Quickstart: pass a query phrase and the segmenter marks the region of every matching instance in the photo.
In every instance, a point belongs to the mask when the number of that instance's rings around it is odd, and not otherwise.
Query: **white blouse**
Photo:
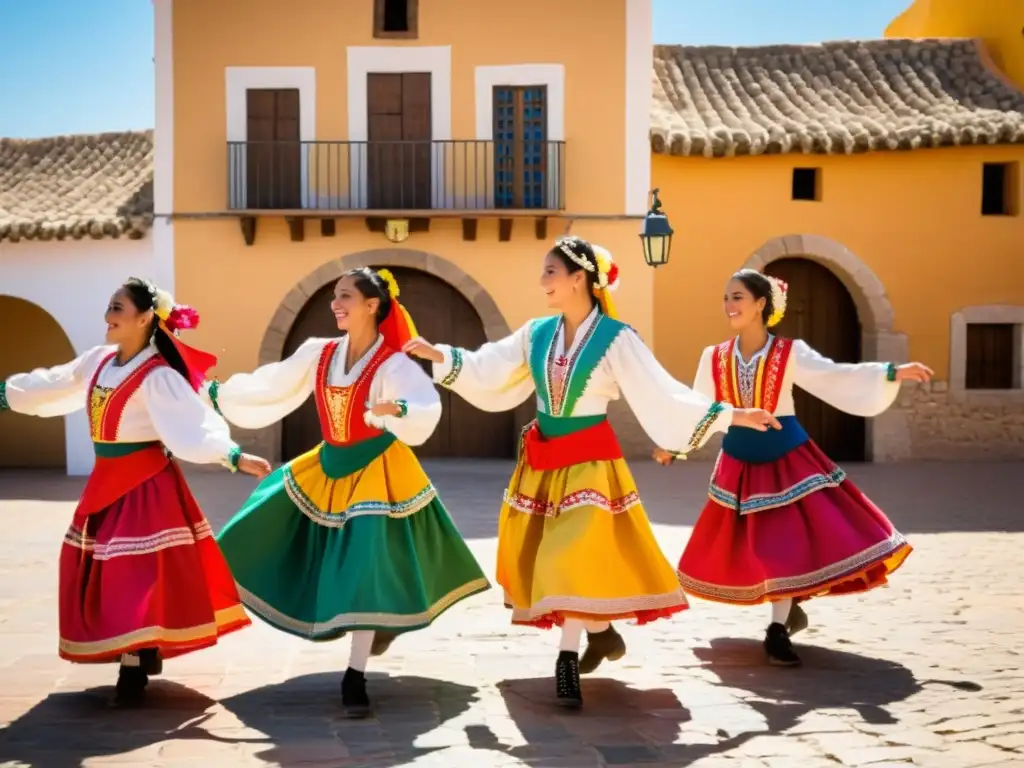
[[[160,442],[176,457],[192,463],[230,465],[230,455],[237,447],[223,418],[207,407],[185,379],[170,367],[160,366],[146,374],[137,392],[128,399],[120,420],[117,443]],[[103,360],[117,350],[113,345],[92,348],[70,363],[12,376],[6,380],[6,395],[11,411],[41,417],[63,416],[85,408],[90,394],[87,390]],[[151,346],[122,366],[116,366],[114,358],[105,364],[97,380],[97,386],[114,389],[147,360],[158,353]]]
[[[888,364],[876,362],[838,363],[821,355],[802,340],[793,340],[774,415],[779,416],[795,416],[793,386],[799,387],[815,397],[844,412],[861,417],[874,417],[884,412],[895,402],[900,390],[900,383],[887,381]],[[714,397],[716,393],[713,366],[714,346],[703,350],[693,388],[709,397]],[[734,354],[740,362],[740,388],[745,400],[748,395],[743,391],[754,387],[753,379],[745,385],[738,342],[734,347]],[[768,351],[773,337],[769,337],[769,342],[746,363],[756,371],[756,361]]]
[[[259,367],[251,373],[235,374],[218,386],[217,404],[226,419],[237,426],[249,429],[263,428],[279,421],[299,407],[314,391],[319,360],[324,348],[333,339],[313,338],[306,341],[288,359]],[[370,385],[369,401],[365,405],[364,421],[370,426],[391,432],[402,442],[411,446],[421,445],[429,439],[440,421],[442,402],[433,384],[420,366],[402,352],[388,358],[376,371]],[[383,336],[346,373],[345,364],[348,351],[348,336],[340,338],[328,371],[328,386],[348,387],[354,384],[383,342]],[[374,417],[369,410],[375,403],[405,401],[407,410],[404,416]],[[209,399],[209,383],[203,389],[204,396]]]
[[[732,407],[727,405],[713,419],[697,446],[690,446],[690,441],[699,423],[708,415],[713,400],[694,391],[671,377],[632,328],[625,326],[617,335],[594,370],[570,414],[549,414],[555,416],[590,416],[606,414],[609,402],[624,397],[636,416],[641,426],[654,442],[676,452],[686,452],[704,443],[712,433],[727,431],[732,419]],[[532,320],[510,336],[484,345],[475,351],[459,350],[460,360],[458,366],[451,345],[437,344],[445,359],[433,367],[434,380],[449,388],[476,407],[486,411],[508,411],[525,401],[536,390],[530,369]],[[598,319],[596,307],[577,331],[572,344],[567,349],[562,323],[554,340],[555,352],[551,359],[572,358],[587,337],[590,326]],[[537,396],[537,408],[546,413],[546,402]],[[550,381],[556,374],[552,365],[546,373]]]

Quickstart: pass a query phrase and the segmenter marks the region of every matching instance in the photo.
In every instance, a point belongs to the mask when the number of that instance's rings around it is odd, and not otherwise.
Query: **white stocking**
[[[375,632],[371,630],[357,630],[351,632],[351,647],[349,667],[360,672],[365,672],[370,655],[374,638]]]
[[[771,602],[771,622],[785,625],[794,601],[791,598],[787,598]]]
[[[578,653],[584,628],[584,621],[577,619],[566,619],[562,625],[561,632],[560,651],[566,651]]]

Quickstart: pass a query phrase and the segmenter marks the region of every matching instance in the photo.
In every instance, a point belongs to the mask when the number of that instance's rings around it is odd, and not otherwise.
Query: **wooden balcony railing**
[[[228,143],[228,208],[233,211],[304,210],[332,212],[359,211],[410,211],[452,210],[472,212],[511,210],[564,211],[565,145],[560,141],[441,140],[437,141],[253,141]]]

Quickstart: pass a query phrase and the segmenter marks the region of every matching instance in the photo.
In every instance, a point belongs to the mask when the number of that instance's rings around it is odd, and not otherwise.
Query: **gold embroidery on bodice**
[[[349,433],[348,429],[353,387],[325,386],[324,400],[329,421],[329,429],[333,440],[343,443],[348,441]]]
[[[91,437],[93,441],[100,441],[102,437],[102,428],[105,411],[108,402],[115,388],[102,387],[97,385],[92,388],[89,400],[89,417]]]

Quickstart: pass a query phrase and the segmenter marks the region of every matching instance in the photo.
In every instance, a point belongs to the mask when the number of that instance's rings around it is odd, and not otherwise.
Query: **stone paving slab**
[[[346,641],[312,645],[259,624],[228,637],[218,647],[167,663],[166,676],[154,680],[145,710],[110,709],[114,667],[70,665],[56,658],[56,555],[82,481],[44,473],[0,473],[0,723],[0,765],[57,768],[85,766],[330,766],[334,768],[389,768],[393,766],[586,768],[606,766],[730,768],[835,768],[839,766],[958,768],[1024,766],[1024,670],[1020,666],[1024,621],[1024,511],[1020,506],[1022,464],[930,465],[849,466],[852,476],[910,536],[916,550],[888,587],[860,597],[825,599],[808,604],[812,627],[796,638],[806,665],[798,670],[767,667],[759,645],[767,611],[700,603],[678,617],[641,628],[622,626],[629,655],[584,681],[585,711],[571,714],[551,706],[556,634],[511,627],[495,589],[460,604],[429,629],[398,639],[387,656],[371,661],[370,685],[377,716],[362,723],[342,719],[337,686],[349,652]],[[499,462],[429,464],[428,469],[487,573],[492,572],[496,500],[511,467]],[[709,464],[693,464],[664,469],[642,464],[634,468],[667,557],[676,560],[702,502]],[[253,485],[246,479],[199,471],[189,476],[215,528],[222,526]]]

